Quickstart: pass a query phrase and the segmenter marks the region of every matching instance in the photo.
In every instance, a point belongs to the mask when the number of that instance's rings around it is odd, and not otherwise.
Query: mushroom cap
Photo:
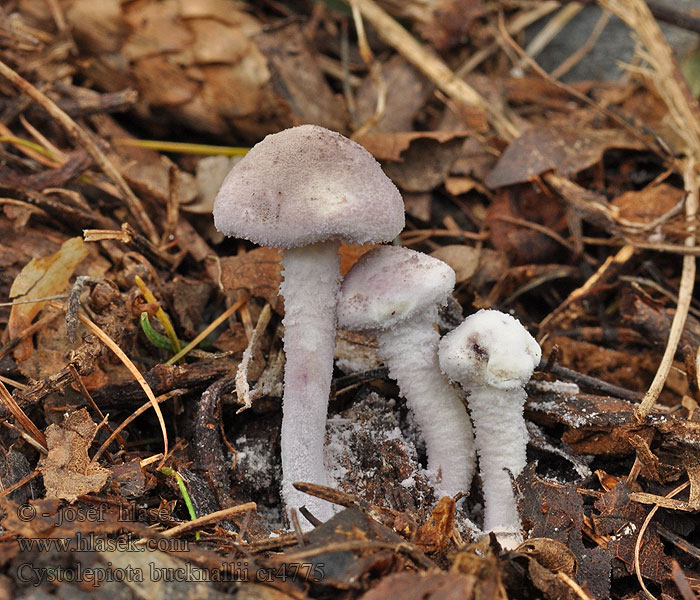
[[[439,359],[442,370],[450,380],[466,385],[486,386],[506,390],[524,387],[541,358],[541,349],[538,343],[519,321],[510,315],[494,310],[481,310],[467,318],[456,328],[444,336],[439,345]]]
[[[247,239],[258,244],[276,247],[291,248],[334,239],[355,243],[390,241],[403,229],[405,223],[403,200],[397,188],[382,170],[379,164],[366,149],[338,133],[315,125],[302,125],[269,135],[251,149],[232,169],[224,181],[215,199],[213,213],[216,228],[226,235]]]
[[[453,289],[455,282],[455,274],[452,268],[441,260],[419,252],[396,246],[380,246],[364,254],[346,275],[342,283],[338,308],[338,323],[340,327],[355,331],[367,331],[387,329],[422,312],[444,303]]]

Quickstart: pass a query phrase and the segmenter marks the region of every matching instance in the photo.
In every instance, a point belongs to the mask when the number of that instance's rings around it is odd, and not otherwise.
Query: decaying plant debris
[[[469,0],[313,2],[11,0],[0,7],[0,285],[2,333],[0,352],[0,474],[2,594],[28,598],[37,585],[46,593],[162,597],[168,595],[265,598],[695,598],[700,592],[700,388],[699,383],[700,305],[694,297],[700,152],[700,108],[659,30],[655,16],[696,31],[699,15],[635,0],[600,0],[600,5],[626,22],[639,41],[636,57],[622,81],[562,84],[522,51],[524,27],[538,20],[557,26],[578,14],[572,3]],[[425,472],[425,450],[395,385],[378,360],[375,339],[339,330],[326,456],[337,487],[302,486],[303,491],[333,501],[344,509],[308,534],[282,521],[279,444],[283,368],[279,252],[221,238],[211,222],[212,196],[237,155],[269,133],[302,123],[317,123],[351,136],[373,153],[404,195],[408,221],[400,242],[449,262],[458,275],[455,296],[439,317],[443,334],[480,307],[511,311],[539,339],[544,357],[527,387],[528,467],[514,483],[527,540],[515,551],[503,552],[494,538],[476,539],[484,504],[478,480],[467,499],[435,498]],[[216,145],[205,158],[188,148],[143,144],[145,138]],[[343,273],[369,248],[342,247]],[[560,68],[584,61],[593,38]],[[245,353],[246,379],[234,378]]]

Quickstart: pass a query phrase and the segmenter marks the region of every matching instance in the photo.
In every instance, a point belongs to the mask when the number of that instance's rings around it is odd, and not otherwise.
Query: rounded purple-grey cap
[[[341,293],[338,305],[338,323],[341,328],[356,331],[369,331],[387,329],[418,314],[431,309],[436,311],[438,306],[446,302],[455,285],[455,272],[450,266],[438,259],[420,252],[397,246],[379,246],[364,254],[346,275],[341,285]]]
[[[403,200],[397,188],[382,170],[379,164],[365,148],[336,132],[314,125],[303,125],[269,135],[251,149],[233,168],[224,181],[216,197],[213,211],[216,228],[226,235],[245,239],[261,245],[289,248],[335,239],[359,244],[392,240],[405,225]]]

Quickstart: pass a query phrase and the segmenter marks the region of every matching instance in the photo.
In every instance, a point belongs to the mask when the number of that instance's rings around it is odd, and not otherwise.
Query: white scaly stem
[[[334,514],[333,504],[298,491],[291,485],[295,482],[307,482],[329,486],[329,478],[323,459],[328,404],[333,366],[333,357],[336,329],[336,310],[340,281],[337,242],[325,242],[309,246],[286,250],[282,261],[284,280],[280,287],[285,303],[285,316],[283,322],[285,329],[284,347],[286,358],[284,381],[283,414],[281,433],[281,450],[283,477],[282,493],[287,509],[305,507],[318,519],[325,521]],[[303,530],[312,528],[305,519],[300,518]]]
[[[387,363],[391,377],[397,381],[402,395],[413,413],[426,444],[429,471],[442,474],[437,487],[438,494],[452,496],[461,491],[468,494],[475,466],[473,442],[473,431],[469,417],[457,391],[449,383],[440,370],[437,354],[439,334],[432,325],[437,319],[437,308],[418,318],[377,333],[380,355]]]
[[[494,531],[502,545],[512,547],[522,541],[521,532],[521,522],[511,480],[519,475],[526,465],[526,450],[528,435],[523,415],[523,409],[527,393],[521,388],[503,390],[487,387],[476,387],[472,385],[469,400],[470,411],[474,422],[476,447],[479,458],[479,466],[482,482],[485,507],[484,531]]]

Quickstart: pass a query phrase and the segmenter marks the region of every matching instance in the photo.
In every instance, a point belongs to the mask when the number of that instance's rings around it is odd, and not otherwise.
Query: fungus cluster
[[[332,504],[297,491],[292,483],[300,481],[329,485],[323,452],[336,327],[376,334],[380,353],[413,413],[426,443],[429,469],[436,475],[436,492],[447,495],[468,491],[475,467],[474,444],[478,453],[485,500],[485,530],[496,532],[502,544],[511,546],[520,539],[520,522],[510,479],[524,469],[527,434],[522,414],[525,397],[524,386],[540,358],[540,347],[516,319],[497,311],[478,311],[441,340],[435,326],[439,306],[447,301],[455,283],[455,272],[444,262],[415,251],[384,245],[363,255],[341,282],[338,263],[339,242],[360,243],[391,241],[405,226],[402,196],[367,150],[341,135],[315,125],[303,125],[266,137],[232,168],[214,201],[215,227],[224,234],[285,250],[282,261],[284,280],[279,290],[285,300],[284,347],[286,358],[281,436],[282,496],[287,510],[305,505],[314,516],[323,521],[333,516]],[[450,380],[467,388],[475,432],[459,395]]]
[[[285,364],[281,452],[283,476],[282,493],[287,509],[305,506],[318,518],[324,520],[333,515],[332,504],[297,491],[292,484],[299,481],[328,485],[329,481],[323,461],[323,446],[332,372],[336,325],[336,310],[340,281],[338,250],[341,241],[358,244],[390,241],[404,228],[404,207],[400,193],[368,151],[341,135],[316,125],[303,125],[268,136],[254,147],[233,168],[224,181],[215,200],[213,213],[216,228],[226,235],[246,239],[255,243],[285,249],[282,261],[284,280],[279,290],[285,301],[284,335]]]
[[[439,367],[437,353],[439,334],[434,325],[438,316],[438,307],[446,302],[454,287],[455,273],[449,265],[425,254],[396,246],[381,246],[363,255],[343,279],[338,307],[338,324],[343,329],[375,333],[379,347],[379,355],[387,364],[390,376],[396,381],[412,412],[426,444],[429,471],[437,475],[437,494],[453,496],[459,492],[468,493],[475,466],[472,426],[465,408],[457,392],[448,382]]]

